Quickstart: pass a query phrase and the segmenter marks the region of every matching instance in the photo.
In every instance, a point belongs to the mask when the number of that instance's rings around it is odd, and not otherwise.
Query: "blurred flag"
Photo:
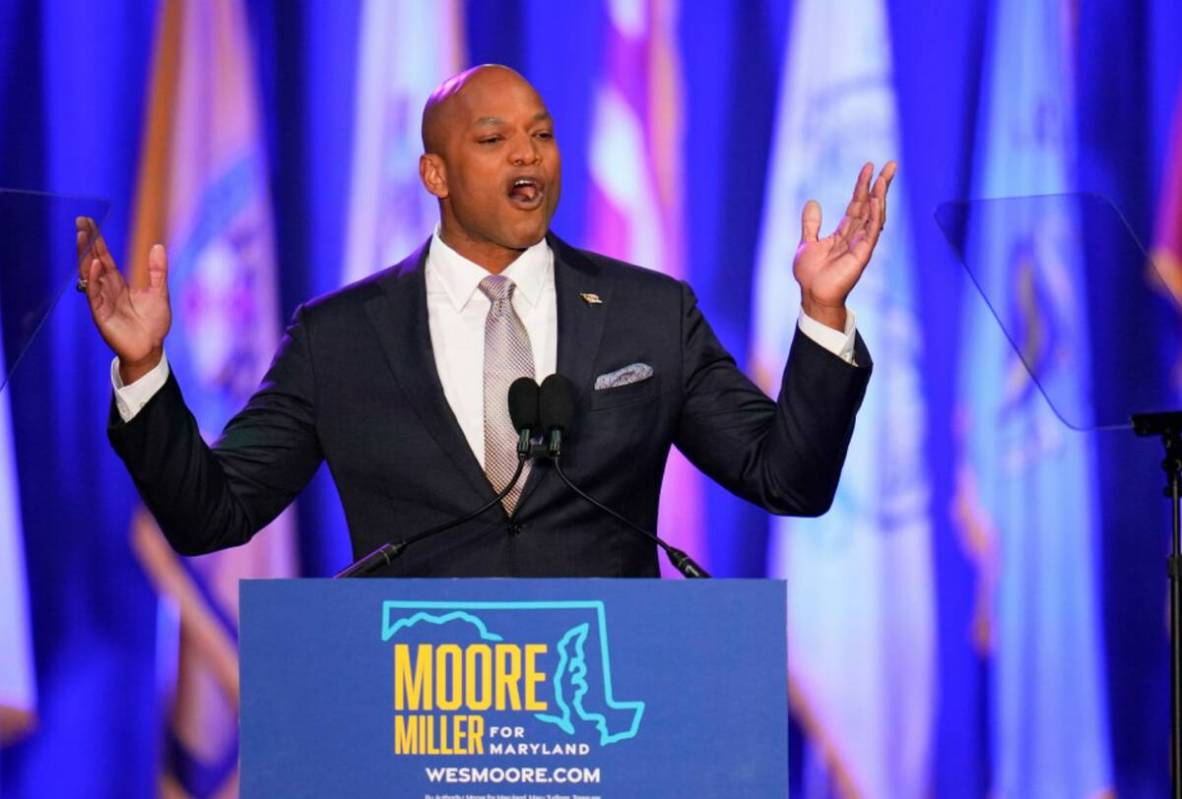
[[[1160,194],[1157,223],[1151,257],[1156,276],[1148,276],[1151,284],[1157,286],[1164,285],[1174,299],[1177,306],[1182,306],[1182,91],[1180,91],[1175,106],[1170,142]],[[1174,363],[1172,378],[1175,389],[1182,392],[1182,354],[1178,354]]]
[[[271,209],[251,47],[244,6],[240,0],[172,0],[163,5],[156,38],[147,123],[140,166],[130,258],[134,280],[146,281],[146,255],[152,242],[162,241],[168,248],[173,321],[166,354],[204,435],[211,438],[257,387],[278,344],[280,329]],[[245,546],[184,561],[174,555],[145,514],[136,515],[132,531],[133,545],[164,600],[160,607],[179,610],[179,639],[162,633],[161,663],[164,685],[175,688],[161,793],[168,797],[237,795],[237,661],[238,579],[245,577],[285,576],[294,574],[294,517],[289,510]],[[178,641],[172,661],[168,643]]]
[[[609,0],[602,69],[595,88],[590,147],[590,186],[588,206],[587,246],[591,249],[679,278],[686,278],[684,261],[683,200],[681,178],[683,143],[683,87],[677,40],[678,0]],[[668,459],[660,500],[659,534],[674,545],[691,553],[708,567],[702,527],[701,476],[676,449]],[[673,573],[663,561],[662,570]]]
[[[417,163],[422,152],[420,125],[422,109],[430,93],[447,78],[461,71],[464,62],[461,5],[457,0],[440,0],[436,2],[389,2],[385,0],[366,0],[361,13],[351,187],[343,283],[355,281],[404,258],[430,235],[438,218],[437,200],[422,187]]]
[[[1111,786],[1107,715],[1095,575],[1097,546],[1096,479],[1091,437],[1067,429],[1056,417],[974,289],[966,289],[958,410],[961,454],[957,489],[959,519],[969,539],[993,536],[995,593],[989,607],[990,629],[979,640],[991,649],[991,795],[1011,797],[1093,796]],[[977,139],[973,196],[996,197],[1054,194],[1069,191],[1076,166],[1072,0],[999,0],[993,10]],[[1019,333],[1026,361],[1036,365],[1041,384],[1076,416],[1089,394],[1087,303],[1077,287],[1085,275],[1069,216],[1056,212],[1030,214],[1025,205],[1018,213],[990,215],[990,228],[971,231],[968,252],[983,290]]]
[[[12,434],[8,391],[0,388],[0,745],[9,744],[31,729],[36,720],[36,688],[23,547],[23,531],[16,466],[15,445]],[[0,377],[6,373],[5,353],[0,345]]]
[[[789,702],[809,738],[810,772],[823,772],[821,779],[806,779],[807,796],[917,797],[926,796],[936,687],[934,594],[928,514],[929,477],[923,451],[925,417],[920,381],[921,336],[916,316],[904,166],[890,196],[890,223],[852,299],[857,325],[874,357],[874,370],[833,507],[822,519],[773,519],[769,557],[771,574],[788,579]],[[881,0],[798,0],[781,83],[778,116],[754,290],[755,339],[752,348],[757,376],[767,391],[775,396],[796,326],[799,290],[792,276],[792,261],[799,241],[801,212],[808,198],[818,199],[826,215],[821,234],[831,232],[843,215],[860,168],[867,159],[879,167],[900,153],[887,17]]]
[[[1168,283],[1175,296],[1182,300],[1182,91],[1180,91],[1175,106],[1169,149],[1167,155],[1160,197],[1159,211],[1152,255],[1155,263]]]

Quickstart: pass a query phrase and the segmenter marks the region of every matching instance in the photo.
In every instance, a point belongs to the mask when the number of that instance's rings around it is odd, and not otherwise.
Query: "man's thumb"
[[[149,287],[153,289],[167,289],[167,255],[163,244],[156,243],[150,250],[148,258],[148,269]]]
[[[805,205],[802,214],[802,229],[801,242],[805,243],[817,241],[822,221],[822,215],[821,208],[818,202],[814,200],[809,200]]]

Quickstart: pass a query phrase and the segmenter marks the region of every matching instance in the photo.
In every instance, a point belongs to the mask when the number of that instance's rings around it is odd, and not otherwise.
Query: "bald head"
[[[421,133],[424,153],[440,153],[444,151],[448,134],[459,130],[469,121],[471,101],[484,90],[513,85],[525,87],[536,96],[537,92],[522,75],[509,67],[493,64],[486,64],[470,68],[448,79],[438,86],[427,100],[422,114]]]
[[[422,122],[423,153],[420,159],[420,176],[425,189],[439,200],[442,240],[463,255],[490,270],[500,270],[544,236],[559,198],[562,165],[550,115],[538,92],[518,73],[504,66],[486,65],[472,68],[442,83],[425,105]]]

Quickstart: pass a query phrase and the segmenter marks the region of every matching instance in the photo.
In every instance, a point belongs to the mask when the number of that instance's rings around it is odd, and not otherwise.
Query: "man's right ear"
[[[446,172],[446,168],[442,158],[438,154],[426,153],[420,157],[419,169],[422,182],[426,190],[441,200],[448,196],[448,190]]]

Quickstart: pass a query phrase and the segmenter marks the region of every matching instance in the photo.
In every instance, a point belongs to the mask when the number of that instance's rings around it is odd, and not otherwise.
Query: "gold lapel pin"
[[[602,304],[602,301],[598,294],[592,293],[581,293],[580,296],[588,305],[597,305]]]

